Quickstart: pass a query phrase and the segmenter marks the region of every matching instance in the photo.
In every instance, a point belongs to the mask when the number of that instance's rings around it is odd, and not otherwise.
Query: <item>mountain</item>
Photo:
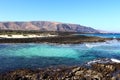
[[[64,23],[57,22],[43,21],[32,21],[30,22],[0,22],[0,30],[30,30],[45,31],[56,31],[71,32],[78,32],[93,33],[98,33],[99,31],[94,29],[90,27],[83,26],[78,24],[74,24]]]

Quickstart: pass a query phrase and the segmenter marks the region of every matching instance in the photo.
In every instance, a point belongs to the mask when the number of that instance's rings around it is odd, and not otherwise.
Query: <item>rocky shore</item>
[[[47,32],[43,31],[39,32],[41,31],[16,31],[4,30],[0,32],[0,43],[51,43],[66,44],[74,44],[88,42],[104,42],[108,40],[112,40],[115,38],[104,38],[92,36],[78,35],[75,34],[83,34],[85,33],[75,32],[63,32],[49,31],[45,31]],[[89,33],[87,34],[92,34],[90,33]],[[120,39],[118,39],[116,40],[120,40]]]
[[[0,80],[119,80],[120,78],[120,63],[92,63],[94,64],[90,64],[92,65],[88,67],[79,66],[65,67],[51,67],[44,69],[38,69],[34,70],[26,69],[17,70],[13,71],[3,74],[0,75]]]
[[[112,40],[112,38],[106,38],[94,37],[88,36],[90,37],[86,36],[77,36],[73,35],[75,36],[71,35],[67,35],[69,36],[61,36],[47,37],[41,37],[27,38],[0,38],[0,43],[52,43],[67,44],[74,44],[88,42],[104,42],[108,40]]]
[[[31,70],[33,69],[21,69],[8,72],[0,74],[0,80],[120,80],[120,63],[115,63],[120,61],[113,62],[107,61],[109,60],[105,61],[98,60],[97,62],[93,63],[90,62],[82,66],[68,66],[54,67],[42,68]],[[65,35],[61,33],[57,36],[49,37],[43,37],[25,38],[0,38],[0,43],[50,43],[67,44],[75,44],[87,42],[104,42],[108,40],[113,40],[113,38],[104,38],[88,36],[72,35],[71,34]],[[116,39],[119,40],[120,40],[120,39]],[[99,61],[101,62],[98,62]]]

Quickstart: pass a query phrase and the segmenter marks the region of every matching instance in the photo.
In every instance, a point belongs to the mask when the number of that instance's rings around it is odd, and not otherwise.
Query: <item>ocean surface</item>
[[[19,44],[0,44],[0,73],[3,72],[14,70],[16,69],[27,68],[33,69],[38,68],[43,68],[53,66],[62,66],[66,65],[68,66],[77,65],[81,65],[87,62],[97,59],[101,59],[105,58],[112,59],[116,59],[120,60],[120,42],[116,40],[111,40],[113,41],[109,41],[100,43],[93,43],[75,44],[60,44],[62,45],[54,44],[37,44],[33,43]]]
[[[96,34],[97,33],[93,34],[75,34],[78,35],[82,35],[89,36],[93,36],[105,38],[120,38],[120,33],[110,33],[106,34],[108,33],[104,34],[100,33]]]

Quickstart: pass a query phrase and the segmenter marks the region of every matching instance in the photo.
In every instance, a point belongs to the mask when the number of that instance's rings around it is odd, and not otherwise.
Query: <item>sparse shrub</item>
[[[10,37],[12,37],[12,35],[10,34],[7,35]]]
[[[29,36],[27,34],[23,34],[23,36]]]

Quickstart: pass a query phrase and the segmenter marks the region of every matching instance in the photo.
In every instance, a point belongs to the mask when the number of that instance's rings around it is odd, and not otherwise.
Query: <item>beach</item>
[[[0,38],[14,38],[12,39],[17,38],[34,38],[47,37],[54,37],[58,35],[48,35],[50,34],[46,35],[39,35],[31,34],[23,35],[17,34],[19,35],[10,34],[12,35],[7,34],[9,35],[0,35]]]

